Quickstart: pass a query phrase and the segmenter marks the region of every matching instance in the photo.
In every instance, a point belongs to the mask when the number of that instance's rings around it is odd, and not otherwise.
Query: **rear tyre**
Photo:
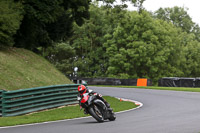
[[[98,106],[94,104],[93,106],[89,107],[88,112],[89,110],[90,115],[94,118],[99,122],[104,122],[104,117],[102,112],[101,111],[100,107],[98,107]]]

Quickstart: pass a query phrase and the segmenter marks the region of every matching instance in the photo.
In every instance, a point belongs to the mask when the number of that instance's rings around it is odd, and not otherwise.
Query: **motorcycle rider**
[[[86,86],[82,85],[79,85],[78,88],[78,95],[77,99],[79,100],[80,109],[82,109],[81,103],[82,97],[83,99],[83,94],[88,93],[89,93],[90,97],[92,95],[96,95],[98,99],[102,100],[105,104],[107,106],[108,110],[111,110],[112,111],[111,107],[110,109],[110,104],[104,99],[103,99],[102,95],[97,93],[90,89],[87,89]],[[84,108],[84,113],[87,114],[88,114],[88,111],[87,113],[85,109]]]

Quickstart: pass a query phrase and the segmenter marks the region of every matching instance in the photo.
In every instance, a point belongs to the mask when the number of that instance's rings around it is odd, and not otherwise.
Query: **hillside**
[[[14,90],[28,88],[43,86],[55,85],[62,84],[72,84],[72,82],[61,73],[55,67],[42,57],[41,57],[30,51],[24,49],[16,48],[10,48],[6,50],[0,50],[0,89],[9,90]]]

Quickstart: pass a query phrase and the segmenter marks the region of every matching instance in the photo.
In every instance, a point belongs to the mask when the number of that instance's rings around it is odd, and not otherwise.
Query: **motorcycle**
[[[91,115],[91,116],[99,122],[103,122],[108,119],[108,120],[113,121],[116,119],[116,115],[115,114],[112,110],[113,109],[108,109],[104,102],[102,100],[98,99],[96,95],[89,95],[89,93],[85,93],[84,95],[83,93],[83,97],[82,100],[79,96],[78,100],[80,100],[82,108],[84,108],[86,112],[87,113]]]

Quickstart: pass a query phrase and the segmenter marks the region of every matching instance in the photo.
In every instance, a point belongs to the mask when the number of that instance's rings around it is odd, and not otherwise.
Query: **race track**
[[[143,103],[143,107],[135,110],[117,114],[117,118],[116,121],[112,122],[97,123],[95,119],[91,118],[78,119],[55,122],[43,124],[39,124],[26,126],[22,126],[9,128],[0,128],[0,133],[200,133],[200,93],[171,91],[153,90],[142,89],[124,88],[95,87],[90,87],[90,88],[104,95],[126,98],[138,101]]]

